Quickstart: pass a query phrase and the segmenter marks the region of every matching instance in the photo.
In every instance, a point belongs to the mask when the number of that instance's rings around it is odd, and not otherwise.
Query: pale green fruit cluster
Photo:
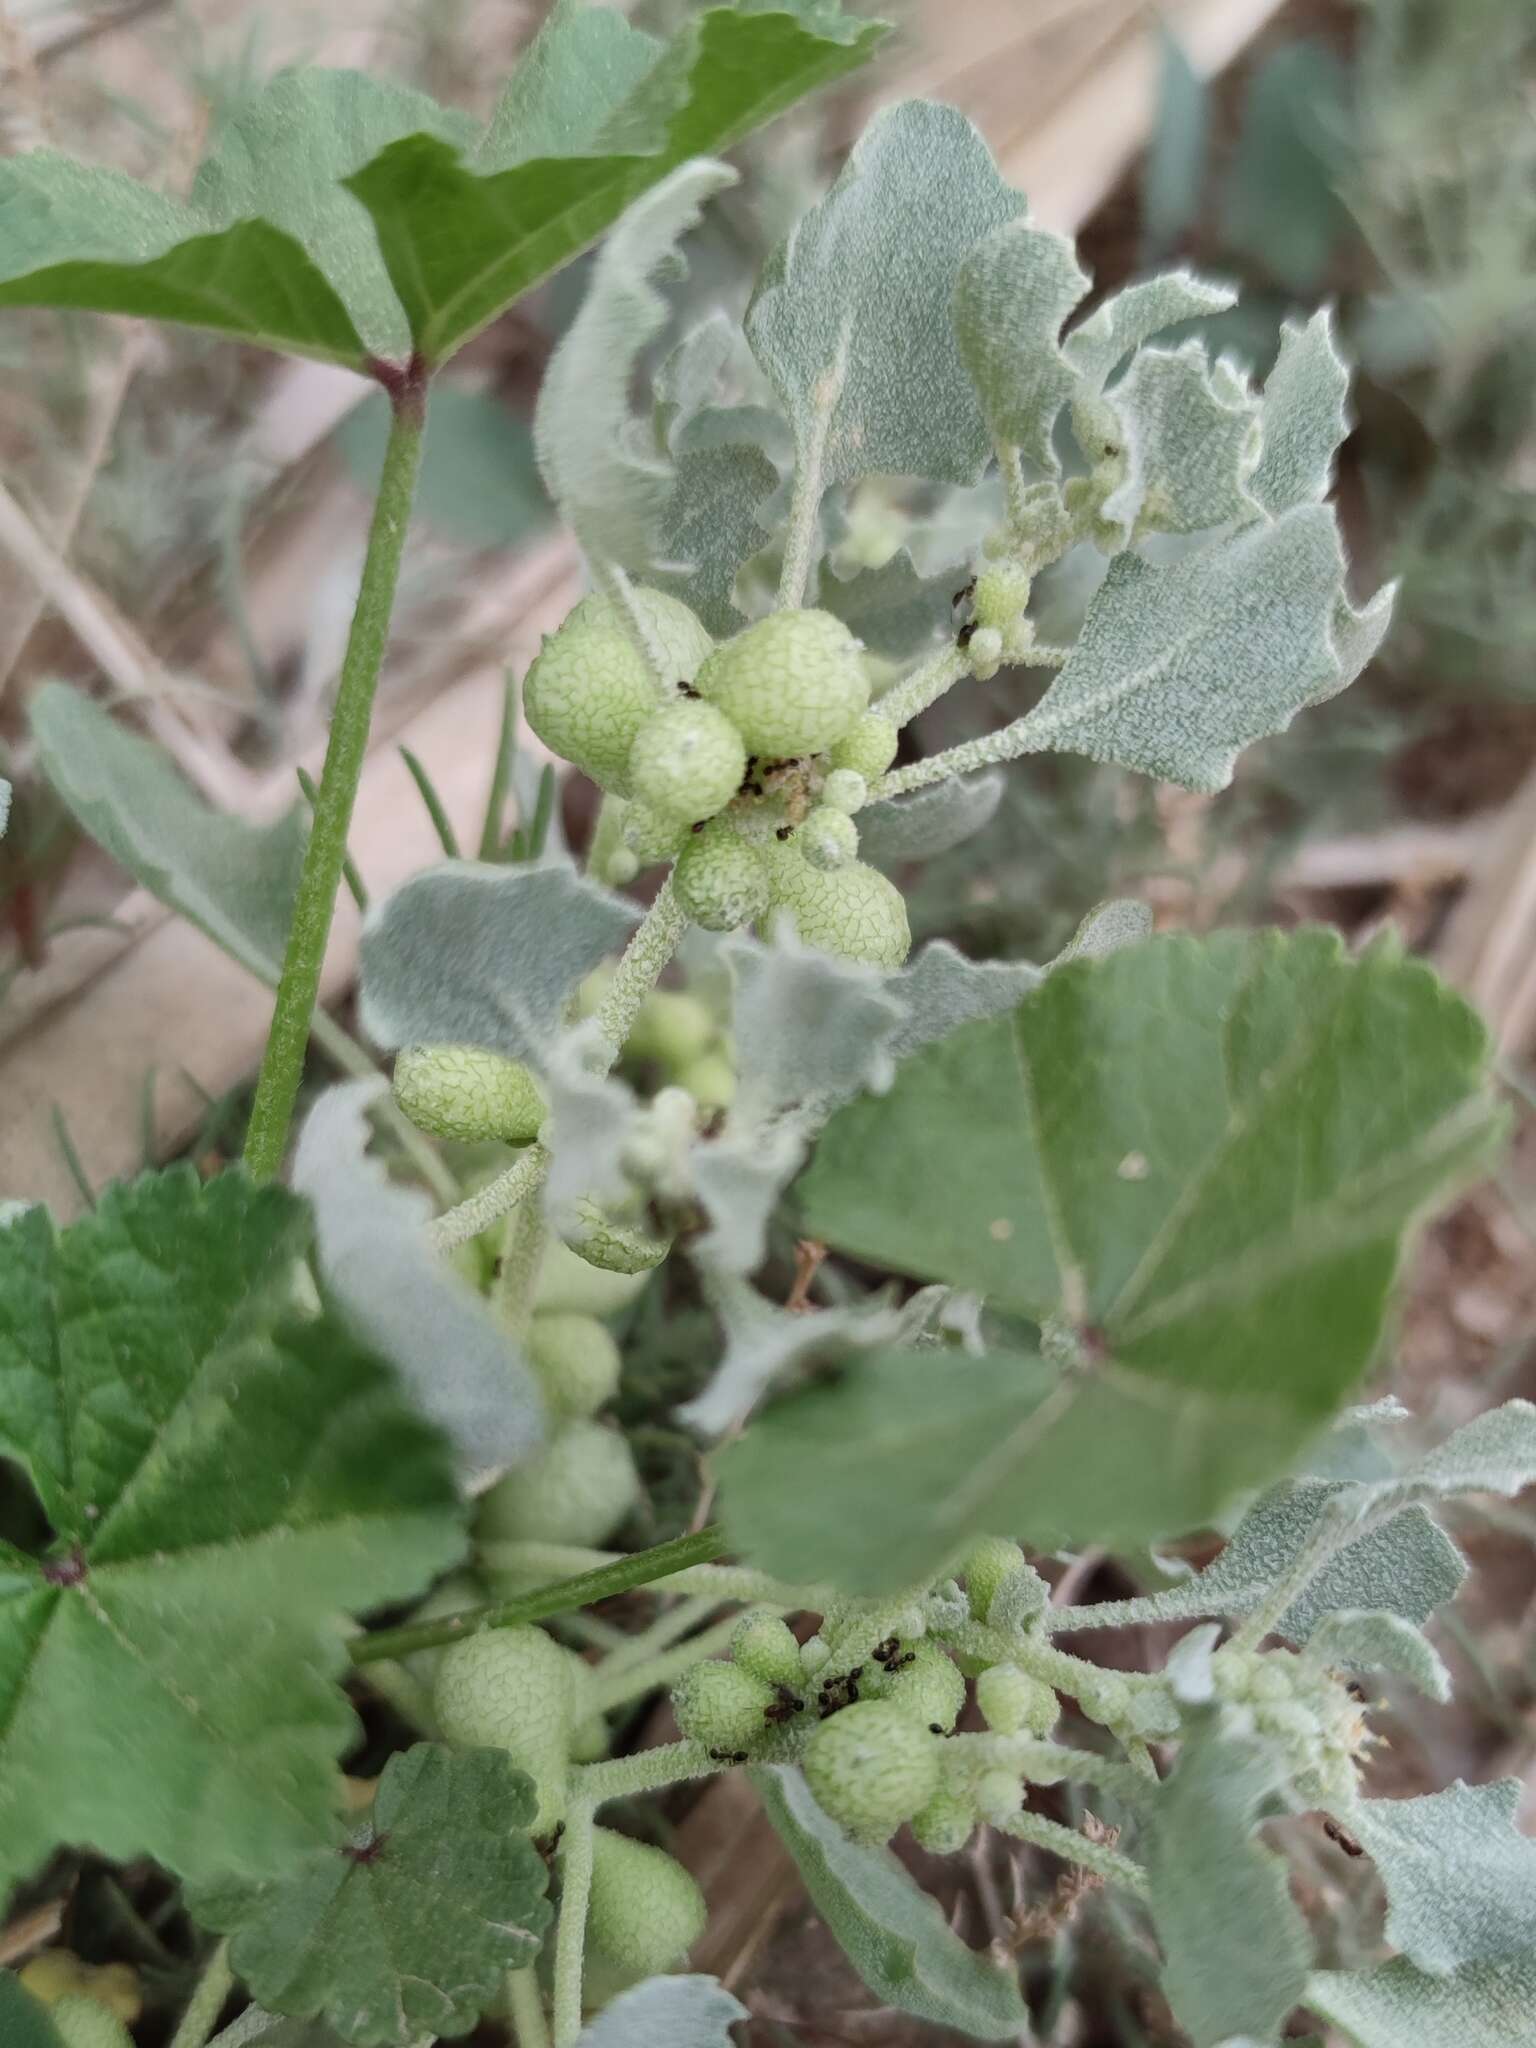
[[[666,663],[666,681],[691,684],[714,646],[713,639],[687,604],[661,591],[641,586],[634,589],[634,596],[652,642],[658,647]],[[581,599],[564,623],[620,630],[624,624],[618,607],[598,592]]]
[[[716,1760],[737,1760],[757,1754],[773,1724],[769,1716],[777,1701],[774,1685],[735,1661],[709,1661],[691,1667],[673,1692],[674,1714],[683,1735],[701,1744]]]
[[[641,1499],[641,1486],[629,1444],[616,1430],[580,1416],[558,1425],[540,1454],[504,1476],[480,1499],[476,1527],[481,1541],[506,1542],[541,1541],[582,1546],[602,1545],[614,1534]]]
[[[806,1749],[802,1765],[809,1786],[821,1808],[855,1840],[872,1844],[884,1842],[897,1828],[925,1809],[941,1787],[940,1742],[916,1716],[892,1700],[871,1699],[848,1706],[820,1723]]]
[[[639,730],[629,755],[628,781],[634,799],[657,817],[688,824],[711,818],[735,797],[745,776],[747,755],[743,739],[730,719],[709,703],[681,702],[658,712]]]
[[[905,1709],[934,1734],[952,1733],[966,1700],[965,1678],[951,1657],[938,1645],[925,1639],[908,1649],[903,1649],[889,1668],[866,1673],[862,1686],[869,1697],[889,1701]]]
[[[750,1611],[741,1617],[731,1637],[730,1654],[735,1663],[759,1680],[771,1686],[782,1684],[794,1689],[802,1685],[804,1673],[799,1643],[787,1624],[777,1616],[766,1612]]]
[[[695,679],[701,696],[726,715],[739,732],[750,756],[772,762],[822,753],[843,737],[867,709],[869,686],[859,644],[844,623],[824,611],[778,611],[750,625],[710,655]]]
[[[718,818],[685,840],[673,873],[673,888],[680,907],[692,921],[711,931],[731,931],[754,922],[768,911],[771,893],[770,866],[761,849]]]
[[[704,1929],[707,1911],[704,1895],[690,1873],[665,1851],[598,1826],[594,1831],[593,1860],[586,1938],[601,1958],[617,1971],[636,1977],[664,1973],[679,1963]]]
[[[973,596],[973,614],[979,628],[996,630],[1007,635],[1027,610],[1032,590],[1032,577],[1018,561],[1004,560],[990,565],[978,575]]]
[[[792,839],[780,848],[772,864],[772,904],[767,922],[771,928],[785,915],[792,919],[798,937],[805,945],[884,968],[900,967],[910,949],[911,937],[904,900],[893,884],[877,870],[856,861],[829,872],[809,864]]]
[[[1212,1658],[1211,1675],[1218,1696],[1247,1714],[1258,1733],[1278,1746],[1289,1764],[1297,1791],[1309,1805],[1347,1808],[1357,1794],[1357,1763],[1371,1741],[1361,1705],[1340,1679],[1288,1650],[1248,1651],[1227,1647]]]
[[[621,1365],[619,1347],[603,1323],[590,1314],[566,1312],[534,1316],[525,1351],[552,1411],[564,1418],[588,1418],[613,1399],[619,1384]]]
[[[403,1113],[419,1129],[435,1136],[467,1143],[497,1141],[513,1145],[526,1145],[536,1137],[548,1110],[536,1082],[525,1064],[482,1047],[458,1043],[408,1046],[397,1054],[392,1081],[393,1096]]]
[[[586,1667],[581,1660],[535,1626],[487,1629],[449,1647],[442,1655],[434,1687],[433,1709],[442,1737],[456,1747],[501,1749],[532,1780],[538,1805],[530,1830],[536,1835],[548,1835],[564,1816],[572,1736],[585,1710]]]
[[[728,1043],[713,1013],[693,996],[660,989],[648,996],[642,1005],[623,1051],[626,1062],[639,1062],[659,1070],[662,1081],[685,1090],[703,1112],[728,1107],[735,1094],[736,1078]],[[712,833],[736,839],[726,826],[715,823],[693,838],[705,839]]]
[[[829,749],[829,761],[833,770],[849,770],[861,776],[867,784],[872,784],[887,771],[895,757],[899,743],[899,732],[894,723],[875,709],[864,714]]]
[[[1061,1716],[1058,1696],[1049,1685],[1013,1665],[1004,1663],[990,1667],[976,1678],[976,1696],[979,1709],[991,1729],[1003,1735],[1027,1734],[1042,1740],[1049,1735]]]

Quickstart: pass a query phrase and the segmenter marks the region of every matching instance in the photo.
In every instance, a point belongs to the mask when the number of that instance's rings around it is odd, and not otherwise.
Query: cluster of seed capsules
[[[896,754],[898,731],[871,703],[863,649],[844,623],[820,609],[774,612],[717,646],[688,606],[664,593],[638,588],[633,594],[644,636],[668,672],[661,686],[631,627],[608,597],[587,597],[544,644],[524,683],[528,724],[550,749],[593,779],[622,810],[616,849],[601,879],[623,885],[647,866],[672,861],[674,893],[685,915],[708,930],[726,931],[789,917],[804,944],[887,968],[902,964],[911,942],[901,893],[877,870],[859,861],[855,816]]]

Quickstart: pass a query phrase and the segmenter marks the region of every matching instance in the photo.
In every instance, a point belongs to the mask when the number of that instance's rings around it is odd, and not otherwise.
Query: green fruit
[[[877,870],[856,862],[830,873],[819,871],[802,859],[791,844],[773,868],[774,904],[770,922],[789,916],[803,945],[889,969],[902,965],[912,944],[904,902],[899,891]]]
[[[772,1686],[735,1662],[709,1661],[690,1668],[672,1694],[675,1717],[684,1736],[700,1743],[712,1755],[722,1760],[755,1753],[771,1725],[766,1716],[777,1700]]]
[[[636,860],[640,868],[673,859],[683,847],[688,834],[687,824],[675,816],[657,811],[646,804],[631,801],[626,807],[622,827],[624,847]]]
[[[410,1618],[413,1623],[437,1620],[450,1615],[465,1613],[485,1604],[486,1594],[476,1577],[466,1571],[457,1571],[444,1578],[412,1611]],[[423,1687],[431,1689],[444,1652],[440,1647],[413,1652],[402,1660],[404,1666]]]
[[[526,1340],[527,1355],[551,1407],[562,1417],[589,1417],[611,1400],[618,1389],[621,1367],[619,1347],[604,1325],[590,1315],[568,1314],[535,1315]]]
[[[975,1814],[970,1801],[941,1786],[930,1801],[912,1820],[912,1833],[919,1846],[932,1854],[954,1854],[964,1847],[975,1826]]]
[[[1005,632],[1024,614],[1030,599],[1033,578],[1017,561],[1001,561],[982,571],[977,579],[973,599],[974,618],[980,628]]]
[[[641,1498],[640,1482],[627,1441],[615,1431],[590,1420],[577,1419],[557,1430],[542,1453],[500,1479],[480,1500],[476,1523],[479,1540],[510,1542],[539,1541],[581,1546],[602,1545],[620,1526]]]
[[[865,713],[850,729],[831,746],[829,753],[830,766],[835,770],[851,770],[871,784],[884,774],[895,758],[899,743],[899,730],[891,720],[875,709]]]
[[[651,635],[667,662],[666,681],[692,683],[699,667],[715,646],[707,630],[685,603],[661,591],[635,586],[634,597]],[[565,623],[575,623],[628,632],[619,608],[603,595],[594,593],[579,601]]]
[[[840,767],[828,773],[823,784],[821,795],[822,804],[851,817],[864,807],[868,800],[868,785],[863,775],[853,769]]]
[[[857,858],[859,843],[858,831],[851,816],[824,803],[813,810],[796,832],[795,842],[803,860],[813,868],[823,872],[832,872],[847,866]]]
[[[671,883],[678,903],[690,920],[711,931],[731,931],[756,921],[767,911],[770,897],[769,865],[759,848],[750,843],[727,821],[718,820],[689,836],[678,856]]]
[[[750,755],[767,761],[819,753],[846,734],[867,708],[869,687],[858,643],[844,623],[826,612],[814,611],[777,611],[749,626],[709,656],[696,679],[700,694],[724,713],[738,729]]]
[[[627,1275],[645,1273],[660,1263],[670,1249],[672,1239],[659,1237],[638,1227],[620,1223],[603,1212],[596,1204],[585,1198],[576,1204],[576,1220],[566,1242],[589,1265]]]
[[[965,1559],[962,1575],[966,1584],[971,1611],[977,1620],[985,1622],[988,1618],[993,1600],[1006,1579],[1025,1568],[1025,1559],[1017,1543],[1000,1537],[986,1537],[979,1540]]]
[[[535,1079],[524,1064],[482,1047],[458,1044],[432,1044],[406,1047],[396,1056],[392,1084],[395,1100],[408,1119],[419,1129],[439,1137],[470,1143],[492,1140],[520,1146],[534,1140],[548,1111]]]
[[[624,1050],[636,1059],[653,1061],[676,1073],[710,1048],[719,1032],[716,1022],[707,1007],[692,997],[663,990],[654,992],[643,1001]]]
[[[941,1772],[939,1742],[913,1715],[892,1701],[864,1700],[839,1711],[819,1725],[806,1749],[803,1766],[811,1791],[825,1812],[857,1841],[882,1843],[904,1822],[925,1808],[938,1790]]]
[[[908,1711],[933,1733],[951,1733],[966,1701],[965,1679],[955,1663],[938,1645],[925,1640],[916,1644],[909,1653],[912,1661],[887,1674],[882,1672],[865,1679],[866,1690],[871,1696],[893,1702]]]
[[[595,1830],[587,1937],[611,1964],[648,1975],[663,1973],[679,1962],[703,1931],[707,1912],[704,1895],[688,1870],[662,1850],[598,1826]]]
[[[976,1695],[979,1708],[991,1729],[1005,1735],[1026,1734],[1043,1740],[1055,1727],[1060,1715],[1060,1701],[1051,1686],[1006,1662],[988,1668],[976,1680]]]
[[[803,1681],[799,1642],[782,1618],[766,1612],[749,1612],[739,1620],[730,1640],[730,1654],[737,1665],[770,1686],[783,1684],[798,1692]]]
[[[690,823],[711,818],[737,795],[745,773],[746,751],[737,729],[721,711],[704,702],[679,702],[656,713],[637,733],[629,758],[628,779],[634,799],[659,815]]]
[[[610,1316],[624,1308],[644,1289],[645,1274],[622,1274],[593,1267],[552,1234],[546,1244],[534,1292],[534,1315],[570,1313]]]
[[[530,727],[550,750],[587,774],[605,790],[625,792],[629,756],[636,734],[657,709],[660,693],[644,658],[627,634],[616,628],[569,621],[545,640],[541,652],[529,668],[523,687],[523,705]]]
[[[434,1688],[434,1710],[442,1737],[455,1747],[502,1749],[532,1780],[539,1805],[530,1829],[536,1835],[548,1834],[564,1815],[569,1744],[575,1716],[575,1684],[570,1653],[539,1628],[521,1626],[484,1630],[444,1650]]]
[[[738,1076],[730,1061],[721,1053],[711,1053],[692,1063],[683,1073],[682,1084],[700,1109],[708,1111],[728,1109],[734,1101],[738,1084]]]
[[[135,2048],[123,2020],[89,1994],[72,1992],[64,1994],[51,2008],[52,2024],[63,2048]]]

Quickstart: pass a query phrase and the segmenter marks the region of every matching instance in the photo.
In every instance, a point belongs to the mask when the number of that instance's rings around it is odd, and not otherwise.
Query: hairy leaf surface
[[[655,1977],[620,1994],[582,2032],[575,2048],[734,2048],[729,2030],[735,2022],[749,2018],[747,2010],[712,1977],[695,1975]]]
[[[1535,1949],[1530,1906],[1536,1897],[1536,1844],[1518,1831],[1521,1782],[1507,1779],[1474,1787],[1459,1780],[1444,1790],[1413,1798],[1364,1800],[1352,1812],[1349,1825],[1377,1866],[1388,1895],[1387,1939],[1418,1968],[1443,1975],[1470,1964],[1531,1955]]]
[[[1531,2011],[1536,2010],[1536,1949],[1516,1958],[1469,1964],[1450,1975],[1431,1975],[1404,1958],[1364,1972],[1314,1972],[1308,1987],[1307,2004],[1340,2030],[1354,2048],[1510,2048],[1528,2032]]]

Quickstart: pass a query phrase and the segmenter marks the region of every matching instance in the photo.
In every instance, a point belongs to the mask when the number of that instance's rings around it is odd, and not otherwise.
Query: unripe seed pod
[[[804,945],[890,969],[902,965],[910,948],[911,938],[903,897],[890,881],[875,869],[856,862],[830,873],[820,872],[800,857],[791,843],[773,869],[775,905],[769,920],[776,923],[781,914],[792,915],[798,936]]]
[[[124,2022],[113,2011],[90,1995],[79,1992],[69,1992],[50,2008],[52,2025],[63,2048],[135,2048]]]
[[[972,672],[979,680],[986,681],[994,677],[1002,665],[1005,644],[1003,634],[996,628],[982,627],[971,636],[967,651]]]
[[[813,868],[823,872],[831,872],[847,866],[858,857],[859,835],[852,818],[836,808],[824,804],[814,808],[796,833],[796,843],[803,859]]]
[[[624,848],[633,855],[641,868],[674,858],[685,842],[688,830],[686,822],[673,815],[660,812],[641,802],[631,802],[626,809],[622,830]]]
[[[844,623],[824,611],[777,611],[746,628],[712,654],[700,669],[696,683],[702,695],[733,721],[750,754],[769,761],[820,752],[847,733],[867,708],[869,687],[858,643]]]
[[[1000,1537],[984,1537],[976,1544],[966,1558],[963,1571],[971,1610],[977,1620],[985,1622],[990,1612],[992,1601],[1005,1579],[1024,1569],[1025,1559],[1017,1543]]]
[[[976,1819],[971,1802],[943,1786],[912,1820],[912,1833],[921,1848],[933,1854],[954,1854],[964,1847],[974,1828]]]
[[[621,844],[612,848],[607,857],[605,873],[599,878],[614,888],[622,888],[635,879],[641,870],[638,856],[626,845]]]
[[[924,1640],[909,1652],[913,1660],[872,1683],[866,1678],[866,1688],[877,1697],[884,1698],[910,1712],[932,1733],[951,1733],[965,1703],[966,1691],[965,1678],[953,1660],[937,1644]]]
[[[538,1805],[531,1828],[535,1835],[549,1834],[564,1814],[569,1739],[573,1722],[575,1686],[569,1654],[542,1630],[528,1626],[483,1630],[446,1649],[439,1665],[433,1696],[434,1712],[443,1738],[456,1747],[500,1749],[533,1780]]]
[[[769,1685],[783,1684],[796,1691],[803,1682],[800,1646],[793,1633],[781,1618],[767,1612],[748,1612],[738,1623],[730,1641],[730,1654],[739,1666]]]
[[[711,818],[735,797],[745,774],[746,751],[739,733],[724,713],[706,702],[678,702],[658,712],[638,731],[630,754],[628,776],[633,797],[660,815],[689,823]]]
[[[664,592],[634,585],[633,595],[650,634],[667,663],[666,682],[691,682],[715,644],[702,623],[684,602]],[[620,609],[599,592],[580,600],[569,616],[565,624],[586,624],[628,632]]]
[[[627,1275],[649,1271],[663,1260],[670,1248],[671,1239],[658,1237],[640,1228],[620,1223],[608,1216],[592,1201],[584,1199],[576,1204],[576,1224],[567,1241],[579,1256],[593,1266]]]
[[[681,1082],[701,1110],[721,1110],[729,1108],[736,1095],[738,1083],[735,1069],[723,1053],[710,1053],[691,1063],[684,1071]]]
[[[998,1664],[981,1673],[976,1682],[977,1703],[990,1728],[1005,1735],[1026,1733],[1042,1740],[1055,1728],[1060,1715],[1060,1703],[1054,1689],[1012,1664]]]
[[[690,1873],[675,1859],[658,1848],[599,1826],[595,1829],[587,1937],[608,1961],[622,1969],[648,1975],[666,1972],[679,1962],[702,1932],[708,1915],[704,1895]]]
[[[938,1741],[915,1717],[892,1701],[866,1700],[845,1708],[820,1723],[807,1747],[802,1765],[811,1791],[825,1812],[856,1840],[879,1844],[928,1804],[938,1789],[942,1769]]]
[[[731,931],[758,920],[768,908],[770,893],[770,868],[761,851],[742,837],[727,820],[717,820],[702,831],[690,835],[678,857],[671,882],[678,904],[692,921],[711,931]]]
[[[624,631],[581,621],[569,621],[547,639],[528,671],[523,688],[523,706],[531,729],[552,751],[588,775],[604,789],[624,793],[630,752],[640,727],[657,711],[658,687],[643,656]]]
[[[754,1754],[772,1725],[765,1716],[777,1702],[773,1687],[735,1662],[708,1661],[694,1666],[685,1674],[672,1694],[674,1713],[681,1732],[720,1758]]]
[[[1022,564],[1014,560],[1003,560],[991,565],[978,576],[973,599],[973,615],[981,628],[1006,632],[1024,613],[1030,600],[1033,579]]]
[[[613,1398],[618,1388],[621,1366],[619,1348],[605,1326],[588,1314],[535,1315],[526,1340],[527,1357],[554,1412],[565,1417],[589,1417]]]
[[[863,775],[851,768],[834,768],[826,777],[820,794],[823,805],[852,817],[864,806],[868,800],[868,785]]]
[[[600,1316],[612,1315],[629,1304],[644,1287],[646,1274],[628,1275],[598,1269],[577,1255],[557,1237],[551,1236],[546,1245],[534,1291],[534,1315],[570,1312]]]
[[[417,1128],[436,1136],[471,1143],[494,1140],[518,1146],[534,1140],[548,1111],[533,1076],[524,1064],[482,1047],[457,1043],[408,1046],[397,1055],[391,1084],[398,1107]]]
[[[412,1611],[410,1618],[413,1623],[427,1622],[470,1611],[484,1604],[487,1596],[484,1587],[470,1571],[459,1570],[440,1581]],[[441,1647],[412,1652],[401,1661],[418,1683],[430,1692],[443,1654]]]
[[[833,770],[847,769],[856,772],[870,785],[884,774],[894,760],[899,744],[899,731],[895,724],[876,708],[865,713],[829,750],[829,759]]]
[[[1022,1802],[1022,1790],[1019,1778],[1013,1773],[1000,1769],[984,1772],[977,1785],[975,1796],[976,1810],[980,1817],[994,1824],[1002,1824],[1018,1812]]]
[[[540,1541],[584,1546],[601,1545],[617,1530],[640,1499],[641,1488],[632,1453],[624,1436],[591,1420],[576,1419],[557,1430],[543,1452],[499,1480],[480,1500],[475,1527],[482,1541]]]
[[[626,1052],[637,1059],[653,1061],[677,1073],[711,1047],[719,1031],[715,1020],[704,1004],[689,996],[661,990],[646,996],[626,1042]]]
[[[830,1647],[823,1636],[816,1632],[801,1645],[800,1656],[802,1670],[807,1677],[815,1676],[830,1659]]]

